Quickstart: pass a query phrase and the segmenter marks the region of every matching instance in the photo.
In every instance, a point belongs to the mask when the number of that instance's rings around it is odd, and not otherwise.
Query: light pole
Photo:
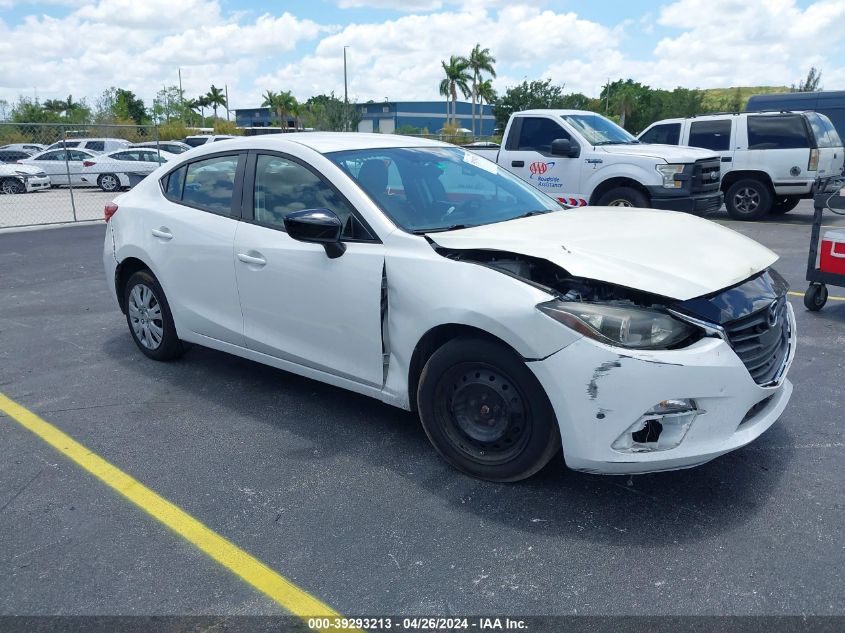
[[[350,46],[344,46],[343,49],[344,75],[344,131],[348,131],[348,123],[349,119],[348,112],[348,95],[347,72],[347,65],[346,50]]]

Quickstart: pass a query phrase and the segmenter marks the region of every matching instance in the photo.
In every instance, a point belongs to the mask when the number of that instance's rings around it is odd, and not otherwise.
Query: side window
[[[163,183],[165,196],[175,201],[181,201],[183,191],[187,166],[183,166],[168,175],[165,183]]]
[[[691,123],[688,145],[694,147],[703,148],[718,151],[725,151],[730,149],[731,119],[721,119],[723,120],[695,121]]]
[[[347,203],[323,180],[307,168],[295,162],[280,157],[268,155],[258,155],[256,163],[254,201],[254,219],[256,223],[278,229],[284,230],[284,219],[287,214],[295,211],[307,209],[329,209],[335,213],[344,225],[342,237],[349,239],[371,239],[370,235],[354,215]]]
[[[93,158],[89,154],[78,150],[68,150],[68,160],[73,161],[84,161]]]
[[[655,144],[679,145],[681,124],[679,123],[664,124],[656,125],[651,128],[639,139],[642,143]]]
[[[532,150],[544,153],[550,153],[552,141],[559,139],[570,139],[570,135],[559,125],[551,119],[536,117],[524,117],[522,120],[522,125],[518,142],[517,150]]]
[[[102,152],[105,148],[105,143],[102,141],[87,141],[85,147],[87,149],[93,151],[97,151]]]
[[[111,154],[111,158],[122,161],[132,161],[137,159],[132,156],[132,153],[128,152],[117,152],[119,153]]]
[[[765,115],[747,117],[748,135],[748,149],[801,149],[810,147],[807,131],[801,115]]]
[[[39,157],[38,160],[51,161],[65,160],[65,152],[60,150],[61,151],[56,151],[48,152]]]
[[[814,112],[808,112],[804,115],[810,124],[816,140],[816,147],[823,148],[833,147],[841,145],[841,141],[829,121],[825,118]]]
[[[216,157],[188,164],[185,174],[183,190],[181,201],[196,207],[216,213],[227,215],[232,215],[232,202],[235,179],[238,163],[238,155]]]

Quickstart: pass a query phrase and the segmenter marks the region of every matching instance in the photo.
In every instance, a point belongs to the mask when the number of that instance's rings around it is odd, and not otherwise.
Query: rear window
[[[731,123],[731,119],[721,119],[723,120],[695,121],[691,123],[688,145],[694,147],[703,148],[716,151],[724,151],[728,150],[730,145]]]
[[[835,128],[827,117],[814,112],[808,112],[805,115],[812,128],[818,147],[837,147],[842,146],[842,142]]]
[[[196,147],[204,144],[208,141],[206,137],[189,137],[185,139],[185,143],[193,147]]]
[[[679,145],[681,123],[665,124],[655,125],[643,134],[639,139],[642,143],[655,144]]]
[[[810,147],[810,142],[802,115],[770,115],[766,116],[747,116],[748,142],[748,149],[754,150],[771,149],[801,149]]]
[[[85,143],[85,148],[93,151],[97,151],[102,152],[105,148],[105,143],[102,141],[89,141]]]

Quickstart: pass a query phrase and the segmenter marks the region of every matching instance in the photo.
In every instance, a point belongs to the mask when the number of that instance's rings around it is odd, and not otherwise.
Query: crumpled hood
[[[18,175],[22,174],[33,175],[43,174],[43,168],[33,165],[11,163],[9,164],[0,164],[0,175]]]
[[[622,209],[607,207],[587,207],[575,210],[567,210],[460,230],[427,234],[438,245],[451,249],[474,249],[504,251],[545,259],[563,268],[571,275],[641,290],[679,300],[685,300],[715,292],[743,281],[767,268],[779,258],[774,252],[752,240],[719,224],[687,214],[651,209]]]
[[[717,159],[718,157],[713,151],[699,148],[680,146],[656,144],[621,144],[617,145],[603,145],[594,147],[596,151],[616,155],[641,156],[662,159],[669,163],[691,163],[703,159]]]

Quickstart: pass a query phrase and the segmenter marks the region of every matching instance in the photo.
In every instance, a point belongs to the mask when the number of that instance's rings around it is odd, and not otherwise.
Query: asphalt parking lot
[[[781,421],[750,446],[691,470],[619,479],[568,472],[559,456],[537,476],[520,484],[500,485],[468,479],[439,460],[414,416],[358,395],[200,347],[168,365],[147,360],[134,346],[122,315],[107,294],[101,263],[103,224],[0,234],[0,392],[33,412],[340,613],[352,615],[621,615],[845,615],[845,442],[842,387],[845,382],[845,288],[830,288],[832,299],[820,313],[806,313],[800,296],[790,295],[798,319],[799,348],[790,376],[796,391]],[[283,613],[280,606],[145,513],[0,412],[0,614],[35,615],[243,615]],[[715,218],[774,249],[783,258],[776,266],[797,293],[803,293],[811,207],[804,201],[796,211],[773,221],[746,224]],[[826,225],[845,227],[845,218],[832,218]]]

